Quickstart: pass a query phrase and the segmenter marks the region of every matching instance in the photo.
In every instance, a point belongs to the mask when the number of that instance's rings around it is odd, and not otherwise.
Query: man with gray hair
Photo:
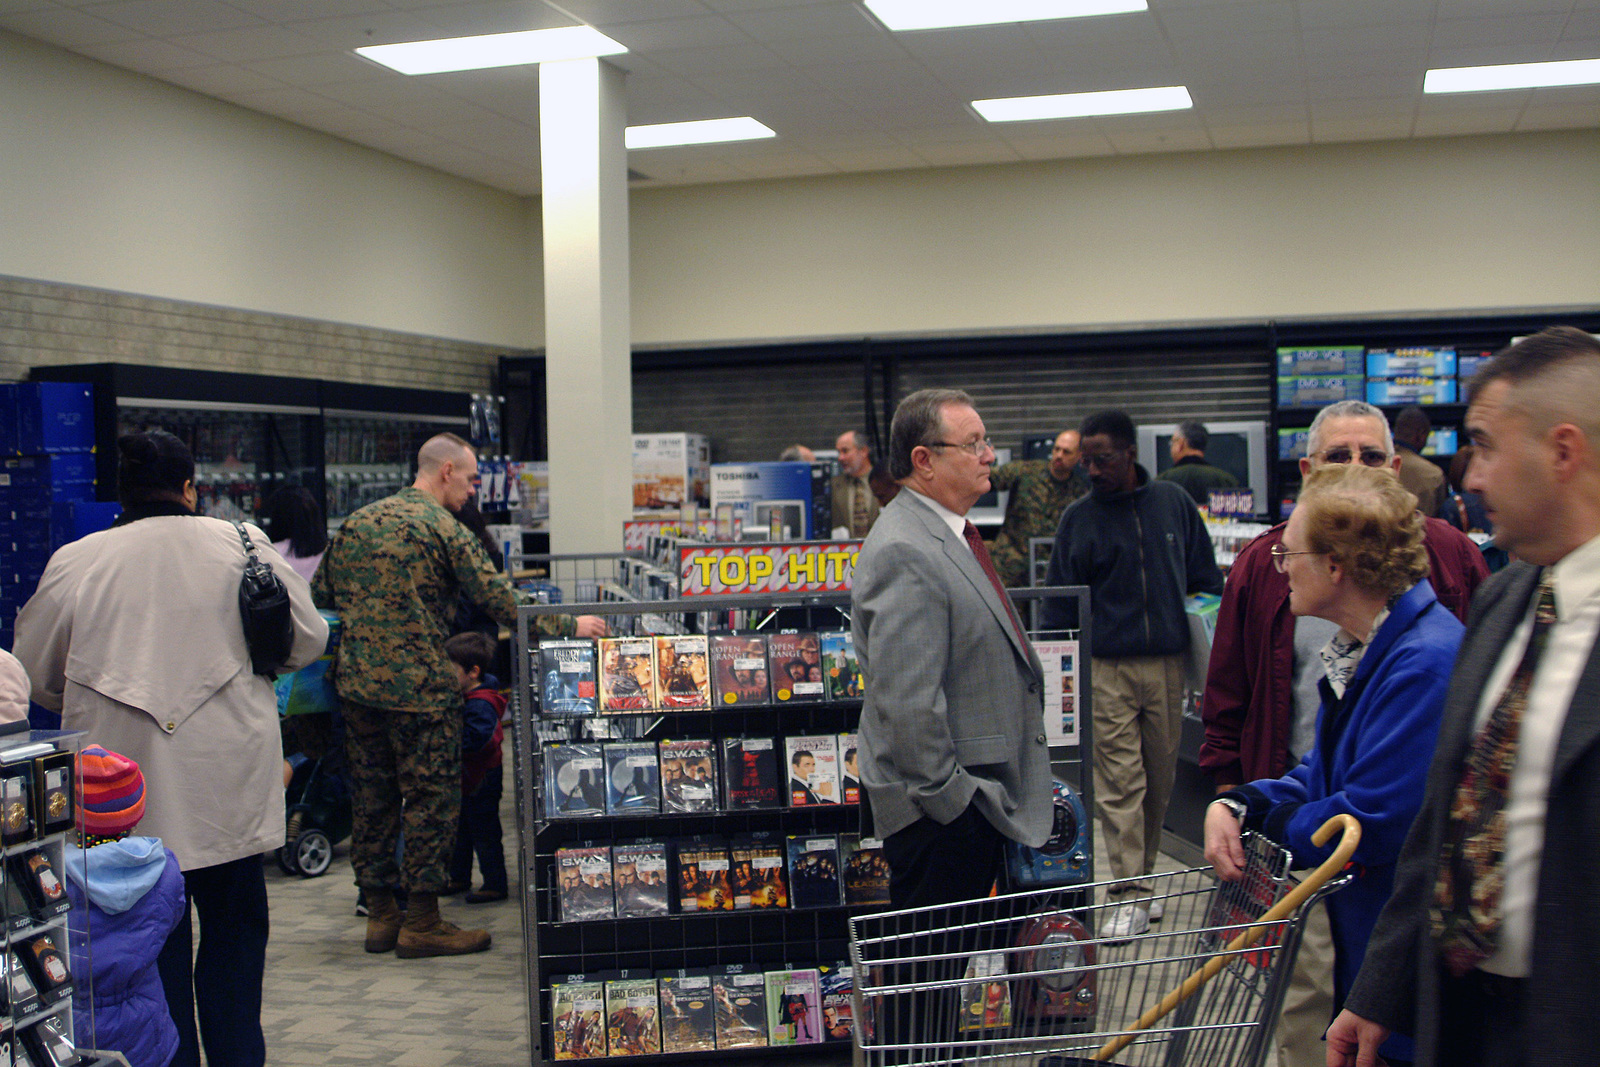
[[[1495,520],[1495,541],[1517,560],[1488,580],[1477,596],[1452,677],[1422,806],[1395,867],[1394,890],[1373,931],[1361,970],[1327,1038],[1327,1067],[1373,1067],[1377,1049],[1391,1031],[1414,1035],[1417,1067],[1545,1067],[1596,1062],[1592,1015],[1600,992],[1600,925],[1592,910],[1600,891],[1600,475],[1600,339],[1575,328],[1553,326],[1499,352],[1473,380],[1465,425],[1475,449],[1465,484],[1482,495]]]
[[[1000,871],[1006,839],[1042,846],[1052,827],[1051,775],[1043,723],[1042,670],[981,538],[965,514],[989,488],[994,452],[969,395],[955,390],[929,389],[911,394],[899,405],[891,426],[890,473],[904,489],[886,506],[861,549],[852,578],[852,627],[857,655],[867,683],[859,733],[859,770],[869,812],[891,870],[890,898],[897,909],[985,897]]]
[[[1174,482],[1184,489],[1199,507],[1208,506],[1210,491],[1239,488],[1240,483],[1234,474],[1205,462],[1205,452],[1209,442],[1209,432],[1203,424],[1192,419],[1180,423],[1170,440],[1169,450],[1173,466],[1158,476],[1159,480]]]
[[[1279,524],[1241,550],[1230,570],[1219,609],[1202,705],[1204,735],[1199,761],[1221,793],[1251,781],[1285,775],[1313,747],[1323,665],[1321,653],[1339,626],[1311,616],[1292,616],[1288,578],[1276,569],[1271,552],[1281,543],[1285,524]],[[1315,1067],[1322,1055],[1321,1036],[1333,1013],[1332,950],[1324,912],[1319,908],[1311,914],[1302,952],[1276,1034],[1281,1067]],[[1378,407],[1351,399],[1325,406],[1311,423],[1307,456],[1299,461],[1302,475],[1327,464],[1357,463],[1396,471],[1399,463],[1386,419]],[[1427,519],[1424,543],[1430,560],[1430,581],[1440,602],[1464,621],[1473,590],[1489,575],[1483,555],[1466,536],[1441,520]]]

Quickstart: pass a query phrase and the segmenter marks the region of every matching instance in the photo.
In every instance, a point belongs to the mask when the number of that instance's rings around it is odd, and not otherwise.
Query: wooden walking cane
[[[1334,853],[1251,926],[1236,936],[1157,1005],[1138,1019],[1127,1032],[1106,1043],[1090,1058],[1094,1061],[1105,1061],[1135,1040],[1137,1032],[1148,1028],[1198,991],[1234,957],[1251,948],[1265,933],[1266,925],[1289,916],[1307,899],[1344,868],[1361,840],[1360,823],[1350,814],[1339,814],[1325,822],[1312,836],[1313,843],[1320,846],[1328,841],[1335,832],[1343,831]]]

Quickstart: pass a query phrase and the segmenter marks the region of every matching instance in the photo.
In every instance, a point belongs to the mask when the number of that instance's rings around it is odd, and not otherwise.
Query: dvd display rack
[[[74,996],[89,995],[91,974],[73,972],[78,963],[68,942],[70,905],[66,890],[65,851],[81,795],[77,780],[78,733],[61,731],[29,731],[25,729],[0,735],[0,844],[3,848],[4,943],[0,947],[0,995],[6,1008],[0,1015],[0,1063],[30,1064],[34,1067],[80,1067],[127,1062],[115,1054],[95,1054],[76,1046],[93,1044],[93,1034],[75,1034],[72,1013]]]
[[[853,844],[862,831],[862,807],[853,803],[791,804],[787,739],[836,737],[855,731],[863,701],[840,688],[807,700],[781,699],[776,684],[758,701],[699,708],[647,707],[621,714],[561,715],[542,698],[536,618],[553,612],[606,616],[614,635],[764,632],[776,625],[825,635],[850,629],[848,593],[765,596],[713,596],[651,602],[649,615],[627,603],[535,604],[519,609],[513,676],[513,764],[519,845],[531,1059],[535,1065],[596,1055],[573,1055],[574,1027],[557,1019],[578,1014],[571,1006],[588,986],[564,984],[574,976],[598,990],[601,979],[619,988],[643,975],[646,986],[661,978],[743,970],[771,984],[792,971],[817,971],[820,990],[849,958],[848,917],[885,904],[843,903],[848,893],[806,900],[795,882],[795,854],[787,854],[787,901],[776,907],[679,906],[685,841],[840,840]],[[725,740],[775,737],[781,799],[767,807],[734,807],[722,791],[705,810],[639,810],[626,805],[555,810],[545,791],[566,765],[561,745],[639,748],[648,764],[658,750],[666,769],[667,743],[706,738],[719,753]],[[614,908],[600,908],[592,918],[577,918],[569,866],[614,844],[659,843],[667,868],[664,895],[672,901],[640,914],[617,917]],[[838,1061],[851,1047],[846,1040],[674,1052],[643,1046],[650,1060],[705,1063],[729,1056]],[[1080,678],[1080,742],[1053,761],[1090,804],[1087,660]],[[1016,590],[1024,619],[1045,596],[1068,596],[1087,628],[1086,590]],[[596,1025],[615,1025],[613,1006],[593,993]],[[713,755],[711,762],[720,775],[725,763]],[[821,1025],[825,1013],[817,1010],[809,1019]],[[612,1055],[637,1055],[635,1047]]]

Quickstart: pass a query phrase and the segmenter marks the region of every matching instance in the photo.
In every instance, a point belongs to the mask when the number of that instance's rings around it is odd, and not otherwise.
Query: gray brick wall
[[[490,391],[499,359],[511,349],[259,312],[237,310],[0,275],[0,381],[23,380],[32,366],[112,362],[264,374],[462,392]]]

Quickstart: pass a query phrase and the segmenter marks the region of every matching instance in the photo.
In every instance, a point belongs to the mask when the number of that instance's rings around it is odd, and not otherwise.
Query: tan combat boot
[[[395,955],[401,958],[414,958],[466,954],[488,950],[492,937],[487,930],[463,930],[439,917],[436,893],[414,892],[410,894],[404,923],[399,931]]]
[[[402,925],[402,915],[393,892],[388,889],[366,889],[365,894],[368,910],[368,919],[365,937],[365,950],[370,953],[386,953],[395,949]]]

